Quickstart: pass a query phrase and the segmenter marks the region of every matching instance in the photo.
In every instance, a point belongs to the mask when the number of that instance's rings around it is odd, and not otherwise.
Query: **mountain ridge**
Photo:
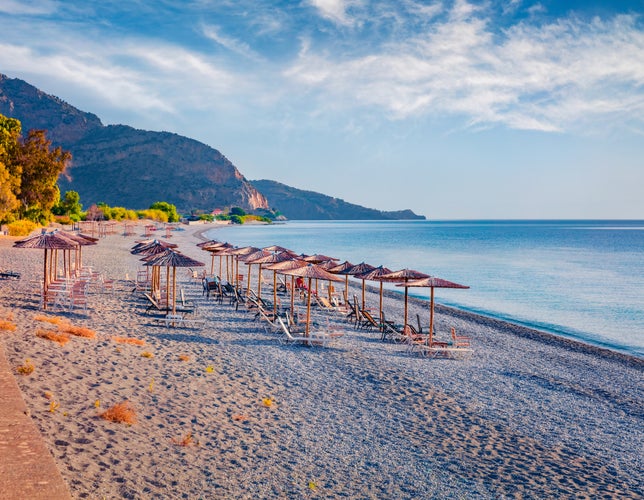
[[[23,134],[32,129],[45,129],[51,142],[73,153],[68,175],[59,177],[60,191],[73,190],[78,192],[84,205],[103,202],[113,206],[122,206],[135,209],[146,208],[156,201],[166,201],[175,205],[180,212],[205,211],[238,205],[248,211],[266,211],[271,207],[294,219],[316,218],[331,219],[425,219],[409,210],[386,212],[367,208],[312,191],[299,190],[274,181],[248,181],[231,161],[218,150],[196,140],[175,133],[143,130],[124,125],[104,125],[98,116],[78,109],[59,98],[42,91],[25,81],[0,74],[0,113],[20,120],[23,126]],[[256,182],[275,183],[263,185],[271,192],[271,203]]]

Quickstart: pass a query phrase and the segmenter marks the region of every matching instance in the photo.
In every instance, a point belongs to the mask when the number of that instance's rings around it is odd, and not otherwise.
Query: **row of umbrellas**
[[[258,265],[258,296],[261,297],[262,268],[274,271],[274,280],[273,293],[276,294],[276,273],[289,275],[293,278],[298,277],[308,280],[306,336],[310,319],[312,280],[323,280],[331,282],[345,281],[344,301],[348,300],[348,278],[351,276],[362,281],[362,309],[366,308],[365,293],[365,281],[376,281],[380,282],[380,301],[379,306],[381,318],[383,309],[383,282],[397,283],[397,286],[404,287],[404,325],[408,324],[408,289],[412,287],[430,288],[430,323],[429,327],[430,343],[434,328],[434,288],[448,288],[465,289],[470,287],[425,274],[411,269],[403,269],[395,272],[383,266],[374,267],[364,262],[354,265],[347,261],[338,264],[339,259],[319,254],[307,256],[279,246],[272,246],[261,249],[252,246],[238,248],[228,243],[212,240],[198,244],[202,249],[211,253],[212,259],[211,273],[213,273],[215,255],[220,257],[220,277],[222,272],[222,259],[226,257],[226,268],[229,281],[233,281],[229,269],[236,265],[236,270],[232,275],[236,281],[239,277],[238,266],[240,261],[249,266],[247,292],[250,293],[250,265]],[[291,294],[291,308],[293,308],[293,294]],[[273,302],[275,309],[277,304],[275,295]]]

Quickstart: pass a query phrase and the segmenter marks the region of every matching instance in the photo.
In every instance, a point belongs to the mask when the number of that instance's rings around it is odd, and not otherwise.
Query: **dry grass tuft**
[[[182,361],[186,362],[190,360],[190,356],[189,355],[181,354],[183,355],[179,355],[178,358],[181,362]]]
[[[118,337],[112,337],[113,341],[118,343],[136,345],[141,346],[145,344],[145,341],[141,339],[132,338]]]
[[[34,320],[43,322],[47,322],[56,325],[68,324],[67,320],[64,318],[53,316],[53,317],[41,315],[34,316]]]
[[[51,331],[40,329],[36,331],[36,335],[41,338],[49,340],[55,342],[59,343],[61,346],[66,344],[70,339],[69,335],[65,333],[58,333]]]
[[[154,354],[150,352],[146,351],[145,351],[141,353],[141,356],[147,358],[153,358],[154,356]]]
[[[232,415],[232,420],[235,421],[244,422],[248,420],[248,418],[246,415],[240,414],[235,414],[237,415]]]
[[[124,401],[113,406],[101,414],[100,417],[106,420],[119,423],[125,423],[129,425],[132,425],[136,423],[136,415],[134,410],[128,401]]]
[[[79,327],[68,324],[60,324],[59,327],[59,331],[76,336],[80,337],[89,338],[95,338],[97,333],[92,330],[84,327]]]
[[[30,359],[26,359],[25,364],[18,367],[16,369],[17,372],[22,375],[29,375],[34,372],[35,368]]]
[[[264,398],[262,399],[262,403],[265,407],[269,408],[273,406],[274,405],[274,401],[270,398]]]
[[[17,327],[16,325],[9,320],[1,320],[0,318],[0,330],[11,331],[15,331]]]
[[[193,436],[191,432],[188,432],[183,438],[178,440],[173,438],[171,441],[174,444],[185,447],[193,445],[198,446],[198,442],[194,440]]]

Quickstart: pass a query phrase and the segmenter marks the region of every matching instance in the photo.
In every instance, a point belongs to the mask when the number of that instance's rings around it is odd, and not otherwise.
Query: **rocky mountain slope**
[[[414,214],[411,210],[388,212],[369,208],[349,203],[343,200],[315,192],[297,189],[272,180],[252,180],[252,185],[265,195],[271,207],[277,208],[286,218],[304,220],[340,220],[425,219],[425,217]]]
[[[78,192],[85,207],[98,202],[135,209],[147,208],[156,201],[166,201],[177,206],[178,212],[187,213],[193,210],[208,211],[229,206],[239,206],[248,211],[263,211],[272,208],[293,219],[423,219],[410,211],[387,212],[366,208],[318,193],[300,190],[267,180],[249,182],[223,154],[211,147],[195,140],[172,133],[139,130],[123,125],[104,125],[96,115],[79,110],[58,98],[47,94],[26,82],[0,74],[0,114],[19,119],[23,126],[23,134],[32,129],[45,129],[53,143],[71,152],[73,156],[68,178],[59,178],[60,191],[73,190]]]

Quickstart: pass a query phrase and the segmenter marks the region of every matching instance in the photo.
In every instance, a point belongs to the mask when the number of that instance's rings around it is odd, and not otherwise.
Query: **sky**
[[[26,81],[84,111],[95,113],[106,124],[124,124],[143,129],[170,131],[202,141],[226,155],[248,179],[270,179],[385,211],[409,208],[432,219],[530,219],[553,218],[644,219],[644,0],[483,0],[292,0],[127,0],[0,0],[0,73]]]

